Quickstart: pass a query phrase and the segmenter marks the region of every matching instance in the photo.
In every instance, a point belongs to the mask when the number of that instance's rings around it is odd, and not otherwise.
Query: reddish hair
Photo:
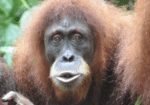
[[[148,105],[150,102],[150,93],[149,95],[150,87],[150,48],[149,44],[150,40],[150,17],[149,19],[150,13],[150,1],[148,0],[138,0],[135,6],[135,14],[133,19],[127,31],[125,36],[122,36],[121,41],[119,48],[118,59],[118,63],[116,73],[118,75],[118,79],[120,86],[121,93],[120,96],[119,94],[120,98],[125,97],[125,95],[130,94],[130,98],[129,99],[133,102],[139,98],[141,94],[142,100],[142,105]]]

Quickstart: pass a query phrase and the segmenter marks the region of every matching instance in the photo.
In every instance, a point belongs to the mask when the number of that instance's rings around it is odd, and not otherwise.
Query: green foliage
[[[0,56],[4,56],[5,59],[9,66],[13,65],[12,64],[12,59],[11,61],[12,55],[12,53],[14,48],[12,47],[11,47],[14,43],[17,38],[21,35],[21,32],[20,27],[22,27],[24,23],[30,15],[31,11],[35,8],[38,3],[42,1],[43,0],[0,0]]]
[[[135,105],[141,105],[142,101],[141,95],[135,103]]]
[[[128,10],[133,9],[134,4],[136,0],[106,0],[113,3],[114,5],[119,6],[126,6]]]

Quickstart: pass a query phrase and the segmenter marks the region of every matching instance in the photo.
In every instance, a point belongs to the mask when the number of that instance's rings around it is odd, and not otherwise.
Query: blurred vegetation
[[[118,7],[123,6],[125,6],[127,10],[132,10],[134,6],[134,2],[135,4],[136,0],[106,0],[104,1],[109,1],[110,2],[116,6]]]
[[[141,105],[142,104],[142,100],[141,95],[135,103],[135,105]]]
[[[12,52],[14,48],[12,46],[20,34],[21,36],[21,32],[20,28],[26,20],[30,14],[30,13],[36,5],[38,5],[39,2],[43,0],[0,0],[0,57],[4,57],[9,66],[13,65],[12,64],[11,57],[12,59]]]
[[[43,0],[0,0],[0,57],[4,57],[9,66],[13,65],[12,64],[12,59],[11,61],[12,55],[12,51],[15,49],[12,46],[20,34],[21,36],[21,32],[20,28],[26,20],[30,14],[30,12]],[[112,3],[117,6],[121,6],[126,5],[131,9],[135,1],[136,0],[106,0]],[[132,4],[131,8],[130,5],[130,4]]]

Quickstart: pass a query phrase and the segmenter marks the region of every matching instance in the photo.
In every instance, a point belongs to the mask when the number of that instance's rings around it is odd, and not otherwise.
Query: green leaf
[[[6,58],[6,62],[11,68],[12,66],[12,53],[5,53],[4,56],[5,60]]]
[[[40,2],[41,1],[43,0],[29,0],[29,2],[28,0],[29,4],[33,5],[34,3],[34,5]]]
[[[31,12],[32,11],[28,10],[24,12],[20,19],[20,23],[19,21],[20,25],[20,27],[24,27],[24,23],[28,20],[31,14]]]
[[[0,8],[1,12],[3,12],[7,17],[12,9],[13,5],[13,0],[0,0]]]
[[[24,27],[25,24],[24,24],[29,18],[30,20],[31,15],[32,17],[31,12],[37,8],[37,6],[35,6],[30,9],[32,10],[28,10],[24,12],[21,18],[19,24],[20,22],[20,27]]]
[[[142,101],[141,95],[135,103],[135,105],[141,105]]]
[[[5,31],[7,27],[5,24],[0,24],[0,47],[5,45]]]
[[[1,22],[2,23],[7,25],[13,22],[14,18],[15,17],[8,17],[8,18]]]
[[[19,8],[20,3],[19,0],[13,0],[13,7],[10,13],[11,18],[12,16],[15,17],[17,12]]]
[[[0,47],[0,53],[4,53],[4,58],[6,59],[6,63],[11,67],[12,67],[12,56],[14,49],[14,47]]]
[[[4,21],[5,17],[5,16],[4,12],[0,9],[0,23]]]
[[[12,24],[9,24],[6,30],[6,35],[5,33],[6,37],[5,35],[6,41],[5,46],[8,46],[13,44],[20,34],[21,33],[20,29],[17,25],[10,23]]]
[[[14,47],[9,46],[7,47],[0,47],[0,52],[7,53],[13,53]]]

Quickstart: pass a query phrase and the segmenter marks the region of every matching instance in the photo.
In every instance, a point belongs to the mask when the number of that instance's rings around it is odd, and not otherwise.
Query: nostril
[[[74,56],[72,56],[69,58],[69,62],[72,62],[74,60]]]
[[[63,57],[63,60],[67,62],[72,62],[74,60],[74,56],[72,56],[68,58],[67,57]]]
[[[65,57],[63,57],[63,61],[67,61],[66,62],[69,60]]]

